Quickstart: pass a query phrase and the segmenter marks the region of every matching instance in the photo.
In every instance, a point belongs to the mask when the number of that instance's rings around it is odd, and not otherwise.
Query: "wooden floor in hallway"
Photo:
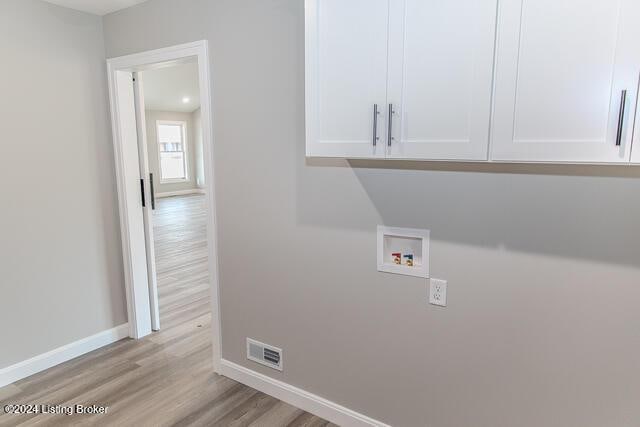
[[[59,426],[82,425],[119,426],[190,426],[315,427],[334,426],[326,421],[232,380],[213,373],[206,243],[206,212],[204,195],[194,195],[159,199],[154,216],[154,228],[161,325],[162,330],[140,340],[125,339],[62,364],[0,389],[0,426]],[[6,415],[1,408],[8,404],[93,405],[108,406],[106,415]]]

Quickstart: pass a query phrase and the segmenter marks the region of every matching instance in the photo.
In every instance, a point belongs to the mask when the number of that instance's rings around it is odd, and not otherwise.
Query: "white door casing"
[[[205,178],[207,189],[205,194],[207,209],[207,248],[211,295],[213,368],[217,372],[221,371],[222,352],[221,345],[221,324],[216,226],[214,158],[210,68],[207,40],[203,40],[109,59],[107,66],[118,194],[128,314],[131,338],[140,338],[151,333],[152,325],[150,303],[146,244],[144,234],[144,223],[140,189],[140,165],[137,140],[135,102],[132,78],[132,73],[157,68],[197,61],[198,69]]]

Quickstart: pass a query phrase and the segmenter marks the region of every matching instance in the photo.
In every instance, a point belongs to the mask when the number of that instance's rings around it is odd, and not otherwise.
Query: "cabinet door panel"
[[[389,156],[395,158],[486,160],[488,143],[495,38],[496,0],[392,0],[390,12],[390,62],[389,97],[394,106],[394,139],[389,150]]]
[[[638,50],[634,45],[640,37],[636,22],[640,17],[638,0],[502,0],[500,12],[494,123],[492,135],[492,160],[592,162],[628,162],[631,143],[633,113],[640,65]],[[626,106],[620,145],[616,145],[622,90],[627,90]]]
[[[306,10],[307,156],[347,157],[384,157],[384,121],[381,113],[379,117],[377,133],[381,138],[374,147],[373,140],[373,118],[374,104],[378,104],[382,113],[386,99],[388,23],[388,0],[306,0],[305,5]]]
[[[631,163],[640,165],[640,101],[636,103],[635,108],[631,107],[631,113],[633,116],[629,116],[629,120],[631,121],[633,117],[634,124],[633,122],[634,129],[632,137],[633,139],[632,146]],[[640,92],[636,92],[637,97]],[[640,91],[640,84],[638,90]]]

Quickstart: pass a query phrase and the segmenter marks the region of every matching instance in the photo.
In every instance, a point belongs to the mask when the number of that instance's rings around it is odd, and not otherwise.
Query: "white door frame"
[[[120,130],[120,117],[117,81],[116,77],[118,72],[135,72],[187,62],[196,58],[198,62],[204,159],[204,170],[206,183],[207,237],[211,291],[213,365],[216,372],[220,372],[221,364],[221,320],[219,300],[219,290],[215,188],[214,177],[214,157],[211,95],[210,66],[207,40],[194,42],[113,58],[107,60],[107,66],[116,172],[124,266],[128,317],[131,338],[140,338],[151,333],[151,318],[148,314],[150,302],[147,298],[140,298],[140,295],[148,295],[148,283],[134,280],[132,272],[132,241],[133,231],[128,223],[127,206],[127,188],[124,175],[123,140]],[[147,315],[136,315],[144,312]]]

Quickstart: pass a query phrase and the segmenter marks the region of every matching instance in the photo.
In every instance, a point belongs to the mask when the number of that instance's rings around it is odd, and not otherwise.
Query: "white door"
[[[121,160],[122,169],[120,172],[124,186],[119,192],[125,200],[121,200],[122,217],[126,224],[124,228],[129,233],[123,233],[123,238],[129,242],[130,253],[125,259],[125,272],[131,279],[132,283],[128,283],[133,289],[132,300],[128,309],[130,325],[142,325],[131,328],[134,338],[140,338],[151,333],[149,290],[148,286],[134,286],[134,283],[140,283],[149,284],[145,235],[145,223],[142,204],[140,164],[138,146],[138,138],[133,77],[131,72],[116,71],[115,76],[115,82],[117,94],[117,107],[118,117],[115,118],[122,143],[118,156]]]
[[[491,159],[505,161],[628,162],[630,157],[633,113],[636,101],[640,61],[638,42],[640,38],[640,2],[636,0],[500,0],[494,121],[493,125]]]
[[[307,156],[365,158],[385,157],[384,118],[387,80],[388,0],[305,0],[306,26],[306,106]],[[380,114],[374,115],[374,105],[378,106]]]
[[[393,114],[391,118],[393,138],[389,147],[388,158],[487,160],[488,149],[495,38],[495,26],[497,9],[496,0],[391,0],[390,16],[389,65],[389,103],[393,104]]]
[[[144,193],[144,202],[143,211],[148,281],[150,304],[151,326],[152,330],[158,331],[160,327],[159,305],[157,283],[157,275],[155,257],[153,223],[153,211],[155,208],[155,196],[153,193],[152,176],[149,171],[144,96],[142,77],[141,73],[133,73],[138,144],[139,162],[141,178],[141,189]]]

